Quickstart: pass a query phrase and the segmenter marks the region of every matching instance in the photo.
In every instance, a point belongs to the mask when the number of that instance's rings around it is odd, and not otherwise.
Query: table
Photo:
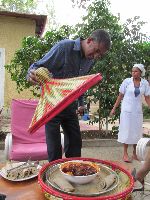
[[[9,181],[0,176],[0,193],[5,194],[7,196],[6,200],[45,200],[44,195],[38,183],[37,178],[37,177],[32,179],[20,182],[15,182]],[[0,168],[2,168],[4,165],[5,164],[0,164]]]
[[[14,182],[7,180],[0,176],[0,193],[4,194],[7,196],[6,200],[45,200],[45,198],[40,186],[38,183],[38,181],[37,177],[32,179],[20,182]],[[114,163],[115,163],[121,166],[122,167],[126,168],[127,170],[131,171],[131,167],[128,165],[122,162],[115,161]],[[5,165],[1,163],[0,163],[0,169]],[[128,200],[133,200],[131,196]]]

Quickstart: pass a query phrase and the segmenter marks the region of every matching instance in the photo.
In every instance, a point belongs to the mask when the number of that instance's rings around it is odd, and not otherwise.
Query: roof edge
[[[41,37],[43,32],[44,32],[45,27],[47,19],[47,15],[38,15],[34,14],[20,13],[14,12],[4,11],[0,11],[0,16],[6,16],[10,17],[23,18],[35,20],[36,24],[35,34]]]

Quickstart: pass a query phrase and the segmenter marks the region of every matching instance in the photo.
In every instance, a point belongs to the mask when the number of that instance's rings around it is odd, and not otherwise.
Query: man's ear
[[[93,38],[89,37],[87,39],[87,44],[89,44],[92,40],[93,42]]]

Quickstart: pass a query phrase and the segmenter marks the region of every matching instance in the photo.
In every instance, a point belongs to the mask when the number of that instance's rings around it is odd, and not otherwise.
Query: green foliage
[[[143,105],[143,113],[144,119],[150,119],[150,108],[147,106]]]
[[[36,4],[37,5],[35,0],[0,0],[1,5],[0,8],[3,9],[8,10],[6,11],[17,12],[26,13],[30,13],[36,8]]]
[[[11,75],[11,79],[16,82],[18,92],[20,92],[24,89],[29,88],[31,85],[27,82],[26,77],[29,66],[34,62],[38,60],[46,54],[55,43],[65,38],[67,38],[69,37],[70,29],[68,26],[63,26],[57,31],[58,30],[53,30],[49,32],[47,32],[43,38],[41,38],[30,36],[23,39],[22,44],[22,48],[16,51],[15,55],[10,64],[5,66],[8,71]],[[33,87],[32,87],[29,89],[33,92],[33,96],[37,94],[36,89],[38,88],[33,89]]]
[[[130,72],[132,67],[134,63],[140,62],[148,65],[149,61],[146,63],[144,62],[145,56],[142,47],[140,53],[143,53],[143,57],[139,56],[138,49],[139,48],[138,43],[140,40],[140,29],[145,22],[140,22],[138,16],[132,19],[128,19],[126,25],[125,23],[122,27],[119,23],[119,19],[110,12],[109,7],[110,4],[108,0],[96,0],[88,7],[88,14],[84,18],[83,23],[76,26],[76,30],[78,30],[78,35],[82,35],[83,37],[87,37],[93,30],[101,28],[108,30],[111,36],[112,41],[112,45],[111,49],[106,57],[102,60],[98,61],[91,73],[95,73],[99,72],[102,73],[103,79],[101,83],[87,92],[87,95],[91,96],[92,101],[96,103],[98,100],[99,104],[99,108],[97,111],[97,115],[99,115],[99,120],[102,125],[103,121],[104,120],[110,123],[119,117],[119,108],[114,118],[108,119],[111,110],[118,95],[119,91],[119,87],[123,79],[131,76]],[[96,118],[93,122],[97,122]],[[149,47],[146,49],[150,51]],[[146,51],[145,47],[142,46],[145,50]]]
[[[137,60],[140,64],[140,62],[144,64],[145,66],[146,71],[146,75],[145,76],[147,80],[149,76],[150,78],[150,42],[139,42],[141,43],[137,43],[135,46],[137,50],[138,49],[139,50],[135,52],[136,54]]]

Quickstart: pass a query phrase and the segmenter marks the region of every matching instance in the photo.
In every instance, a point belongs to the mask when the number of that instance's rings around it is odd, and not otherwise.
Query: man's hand
[[[28,78],[28,81],[33,84],[36,85],[38,84],[39,86],[39,84],[36,78],[36,70],[31,70]]]
[[[78,107],[77,113],[82,116],[84,115],[84,108],[85,110],[84,106],[79,106],[81,107]]]

